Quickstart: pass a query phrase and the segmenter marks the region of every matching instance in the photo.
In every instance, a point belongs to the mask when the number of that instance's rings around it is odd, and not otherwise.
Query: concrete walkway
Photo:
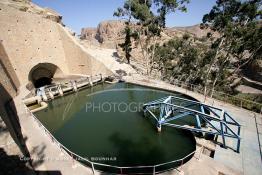
[[[22,153],[12,137],[7,127],[4,122],[0,115],[0,174],[16,174],[31,175],[35,175],[34,171],[31,168],[27,163],[20,158],[23,158],[23,153]]]
[[[51,139],[47,136],[43,130],[41,130],[37,123],[34,121],[32,116],[28,113],[26,111],[22,102],[22,97],[27,94],[22,94],[23,90],[20,88],[20,94],[14,100],[18,114],[22,130],[23,136],[28,138],[26,144],[33,160],[33,164],[36,171],[50,173],[55,173],[65,175],[70,175],[74,174],[81,175],[93,174],[91,169],[86,167],[75,161],[73,161],[69,155],[63,153],[60,149],[56,144],[52,143]]]

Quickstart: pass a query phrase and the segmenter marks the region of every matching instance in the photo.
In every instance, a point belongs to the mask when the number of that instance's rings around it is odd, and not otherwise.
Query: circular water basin
[[[142,104],[170,95],[188,98],[187,96],[177,93],[169,92],[126,83],[118,83],[116,84],[100,84],[88,89],[82,90],[77,93],[58,98],[50,102],[47,109],[36,113],[37,117],[43,124],[54,136],[60,143],[73,152],[93,162],[105,164],[113,166],[123,167],[152,166],[180,159],[195,151],[196,147],[196,143],[193,135],[191,132],[175,128],[162,126],[162,133],[156,131],[156,121],[149,117],[143,115]],[[152,173],[152,168],[145,168],[121,169],[127,173]],[[163,171],[167,169],[175,167],[181,164],[181,160],[165,165],[157,166],[155,171]],[[95,164],[95,169],[115,173],[120,173],[118,168],[107,167]],[[190,123],[195,122],[185,118],[178,122],[186,122]],[[90,166],[90,164],[80,159],[79,161]],[[191,158],[189,156],[183,163]]]

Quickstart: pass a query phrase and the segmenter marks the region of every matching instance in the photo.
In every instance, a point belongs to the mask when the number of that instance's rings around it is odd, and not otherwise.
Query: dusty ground
[[[258,89],[253,88],[249,86],[244,85],[240,85],[235,89],[238,91],[243,93],[258,94],[262,94],[262,91]]]
[[[107,68],[116,73],[120,70],[124,71],[127,74],[134,74],[138,72],[130,65],[122,61],[118,58],[116,49],[108,49],[90,45],[83,41],[81,41],[81,43],[86,49],[89,54],[105,64]]]
[[[0,118],[0,175],[4,175],[23,174],[28,175],[32,174],[36,174],[34,172],[26,162],[27,161],[23,161],[23,155],[21,152],[19,148],[11,136],[4,122],[3,122],[1,116]]]

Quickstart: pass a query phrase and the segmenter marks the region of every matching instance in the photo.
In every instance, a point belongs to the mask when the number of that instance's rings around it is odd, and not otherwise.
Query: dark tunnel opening
[[[58,74],[62,75],[62,71],[55,65],[50,63],[40,63],[33,67],[29,73],[29,81],[31,81],[35,88],[39,88],[44,86],[52,84],[53,78]]]
[[[43,77],[41,78],[40,78],[34,81],[33,83],[35,87],[35,88],[39,88],[44,86],[47,85],[51,85],[52,81],[52,78],[47,77]]]

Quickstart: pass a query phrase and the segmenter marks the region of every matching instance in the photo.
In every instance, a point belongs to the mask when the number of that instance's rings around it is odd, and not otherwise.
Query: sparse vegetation
[[[132,44],[130,39],[131,35],[130,23],[132,23],[132,32],[137,33],[135,40],[141,48],[142,55],[147,64],[146,69],[147,74],[153,76],[152,71],[160,73],[161,79],[171,83],[177,80],[197,85],[204,89],[205,94],[208,93],[212,97],[214,94],[215,90],[224,92],[233,95],[238,95],[232,85],[237,78],[241,78],[243,70],[247,65],[252,64],[262,59],[262,36],[261,17],[262,13],[260,0],[248,0],[244,1],[234,0],[220,0],[216,1],[216,5],[211,9],[209,13],[203,16],[203,23],[200,25],[203,30],[210,29],[206,36],[199,38],[187,32],[181,37],[176,37],[164,42],[158,42],[165,26],[166,15],[178,9],[186,12],[185,4],[189,1],[163,0],[127,0],[122,8],[118,8],[114,15],[121,17],[127,17],[125,36],[125,41],[121,46],[125,52],[125,56],[129,62],[131,56]],[[153,13],[152,8],[153,4],[157,9],[157,13]],[[208,92],[207,93],[207,89],[212,89]]]
[[[123,6],[118,8],[114,13],[114,15],[119,17],[126,18],[126,26],[128,30],[125,30],[125,42],[121,46],[125,52],[125,55],[128,61],[130,60],[131,45],[130,44],[130,27],[131,27],[130,23],[135,24],[132,30],[134,31],[136,37],[134,38],[137,43],[141,49],[142,54],[143,58],[146,62],[146,67],[148,76],[152,70],[152,66],[153,62],[152,61],[155,56],[155,50],[157,42],[157,39],[161,37],[161,32],[164,27],[165,29],[166,19],[166,14],[173,13],[177,10],[186,11],[185,3],[189,3],[189,0],[130,0],[126,0]],[[156,13],[155,11],[154,7],[156,9]]]

